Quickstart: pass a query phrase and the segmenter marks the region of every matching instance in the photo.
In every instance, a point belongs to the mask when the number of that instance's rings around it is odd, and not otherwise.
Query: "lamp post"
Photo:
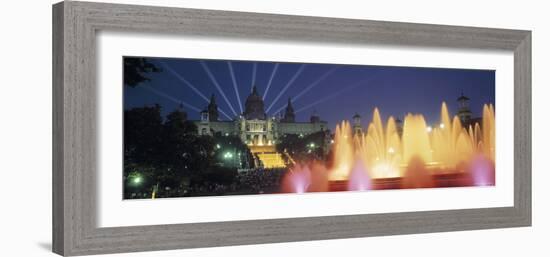
[[[131,185],[135,187],[139,187],[144,181],[144,180],[143,176],[139,173],[137,172],[133,172],[133,173],[129,175],[128,179],[130,184]]]
[[[228,161],[230,162],[231,166],[235,166],[235,158],[234,158],[236,154],[236,150],[234,148],[233,151],[229,151],[225,152],[223,156],[224,160]]]
[[[135,172],[128,177],[128,184],[133,187],[134,187],[134,193],[135,193],[137,189],[137,193],[140,193],[139,189],[142,184],[143,184],[144,180],[144,179],[141,174]]]
[[[157,195],[159,187],[159,183],[157,182],[158,183],[154,186],[153,187],[152,192],[151,199],[155,199]]]

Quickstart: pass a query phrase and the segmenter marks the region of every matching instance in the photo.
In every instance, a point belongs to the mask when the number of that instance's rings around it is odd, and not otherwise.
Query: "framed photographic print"
[[[403,234],[526,226],[531,225],[531,31],[262,14],[68,1],[53,5],[54,150],[53,167],[53,251],[62,255],[78,255]]]

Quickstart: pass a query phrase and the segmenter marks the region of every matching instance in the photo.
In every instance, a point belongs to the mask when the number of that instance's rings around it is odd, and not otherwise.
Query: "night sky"
[[[231,117],[242,112],[246,98],[251,93],[252,84],[256,84],[261,97],[270,85],[264,100],[266,110],[269,116],[273,116],[279,110],[283,112],[289,97],[293,98],[293,106],[296,112],[296,121],[308,121],[314,110],[334,130],[335,124],[344,119],[350,120],[355,113],[361,114],[363,126],[367,126],[371,119],[374,107],[378,107],[384,120],[390,115],[402,119],[406,113],[422,113],[429,124],[439,123],[440,106],[443,101],[447,102],[451,115],[457,111],[457,99],[462,93],[471,99],[470,107],[474,117],[480,117],[483,103],[495,103],[495,72],[491,70],[477,70],[376,66],[327,64],[278,63],[268,62],[187,59],[148,58],[150,62],[161,68],[162,72],[146,74],[151,80],[140,84],[134,88],[124,86],[124,105],[125,109],[158,103],[162,108],[162,114],[166,115],[182,103],[190,119],[199,119],[199,111],[205,108],[208,103],[206,99],[215,94],[217,103],[222,112]],[[230,68],[232,68],[241,106],[237,97]],[[220,120],[230,120],[224,114],[220,113]],[[273,71],[277,64],[277,70],[272,78]],[[217,81],[214,83],[210,75]],[[220,92],[220,88],[225,97]]]

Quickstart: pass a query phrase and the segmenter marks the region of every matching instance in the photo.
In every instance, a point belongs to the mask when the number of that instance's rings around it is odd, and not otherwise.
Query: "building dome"
[[[468,97],[464,96],[463,92],[460,97],[457,98],[457,101],[461,102],[465,101],[469,101],[470,99]]]
[[[245,117],[245,119],[259,119],[263,120],[266,119],[266,115],[264,109],[264,103],[262,97],[258,94],[256,86],[254,86],[253,89],[252,93],[247,97],[245,104],[245,110],[243,114]]]

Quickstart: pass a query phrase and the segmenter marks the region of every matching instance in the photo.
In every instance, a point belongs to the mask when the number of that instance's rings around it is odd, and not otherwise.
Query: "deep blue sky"
[[[311,114],[316,111],[322,119],[327,121],[333,131],[336,123],[344,119],[350,119],[356,113],[361,114],[364,127],[370,122],[374,108],[378,107],[385,121],[389,115],[401,118],[407,113],[422,113],[430,124],[438,123],[441,103],[446,101],[452,115],[457,109],[456,99],[463,93],[471,99],[470,106],[475,117],[481,116],[482,104],[487,103],[495,103],[495,72],[491,70],[476,70],[353,65],[319,64],[280,63],[265,98],[266,109],[272,104],[279,94],[282,94],[269,111],[267,115],[275,115],[275,111],[286,105],[288,97],[297,98],[293,102],[297,121],[308,121]],[[161,68],[162,72],[148,74],[150,81],[141,83],[136,88],[124,87],[124,109],[146,105],[161,104],[163,116],[175,109],[180,101],[188,105],[184,107],[190,119],[199,119],[199,113],[193,108],[204,109],[208,102],[195,91],[209,98],[211,94],[215,94],[218,105],[224,113],[233,116],[233,112],[202,65],[207,66],[236,113],[241,113],[231,76],[228,63],[232,66],[243,110],[245,101],[250,92],[253,83],[257,86],[259,93],[263,96],[276,63],[270,62],[207,60],[188,59],[148,58],[152,63]],[[182,79],[192,84],[196,91],[186,84]],[[226,116],[220,114],[220,119],[229,120]],[[296,79],[284,90],[293,77]],[[254,80],[254,66],[257,66]],[[308,88],[307,93],[299,94]],[[301,68],[302,72],[294,76]],[[311,87],[315,81],[319,82]]]

